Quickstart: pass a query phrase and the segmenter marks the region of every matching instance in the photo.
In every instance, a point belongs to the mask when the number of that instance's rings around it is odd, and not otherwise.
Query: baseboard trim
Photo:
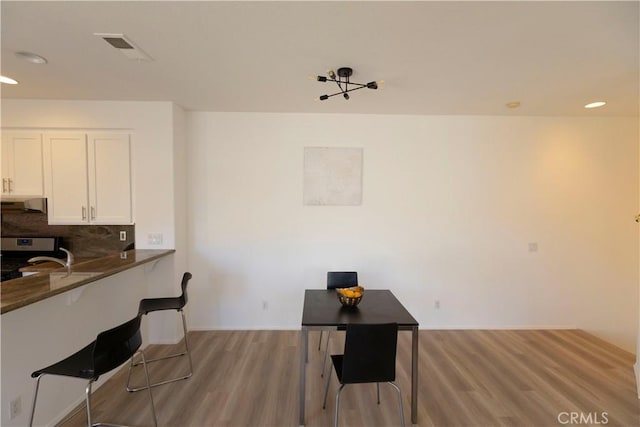
[[[471,330],[507,331],[528,330],[552,330],[565,331],[578,330],[579,328],[575,326],[569,326],[563,325],[555,326],[551,325],[533,326],[498,326],[492,325],[472,326],[466,325],[444,326],[437,326],[431,325],[428,327],[419,327],[421,331],[461,331]],[[300,325],[294,326],[271,325],[253,326],[248,325],[228,326],[193,326],[189,325],[189,331],[278,331],[300,331]]]
[[[149,340],[148,344],[146,345],[173,345],[177,344],[182,341],[183,337],[181,335],[178,339],[174,340],[169,339],[153,340]]]

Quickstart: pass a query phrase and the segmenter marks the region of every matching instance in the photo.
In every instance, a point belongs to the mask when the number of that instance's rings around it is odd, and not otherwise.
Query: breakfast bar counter
[[[1,306],[0,313],[4,314],[9,312],[79,287],[140,265],[151,262],[168,255],[173,254],[176,250],[141,250],[137,249],[98,258],[74,264],[69,268],[61,267],[54,270],[7,281],[0,283],[0,296]]]
[[[7,409],[15,401],[21,402],[23,409],[12,417],[9,411],[0,411],[0,425],[8,427],[27,426],[30,413],[25,407],[31,402],[34,386],[32,372],[82,348],[96,338],[97,334],[132,319],[138,313],[139,301],[149,297],[175,296],[179,291],[179,279],[185,270],[176,270],[176,251],[172,249],[141,250],[137,249],[92,259],[72,264],[70,270],[65,267],[45,271],[29,276],[0,282],[0,293],[2,310],[0,339],[1,387],[0,405]],[[39,401],[44,402],[37,410],[34,425],[58,425],[72,409],[84,401],[84,387],[69,386],[67,378],[51,376],[39,392]],[[180,321],[172,315],[170,320],[151,316],[141,323],[142,345],[179,342],[182,330]],[[111,376],[105,373],[94,385],[98,387]]]

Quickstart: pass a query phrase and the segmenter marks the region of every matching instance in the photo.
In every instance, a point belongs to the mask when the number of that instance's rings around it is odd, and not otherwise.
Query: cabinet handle
[[[8,188],[10,194],[12,191],[12,180],[10,177],[8,180]]]
[[[3,178],[2,181],[2,189],[3,193],[6,193],[7,192],[6,183],[7,179],[5,178]]]
[[[82,220],[86,220],[86,207],[82,206]]]
[[[92,205],[91,210],[91,220],[95,220],[95,209]]]

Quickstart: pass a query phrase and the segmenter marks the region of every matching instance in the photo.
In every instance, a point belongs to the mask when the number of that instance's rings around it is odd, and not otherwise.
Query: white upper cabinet
[[[42,134],[37,132],[3,131],[1,140],[2,170],[2,197],[43,196],[44,192],[43,165],[43,157]]]
[[[53,133],[45,135],[44,149],[46,194],[48,198],[48,212],[50,224],[86,224],[88,220],[88,207],[87,150],[86,135],[82,133]]]
[[[123,133],[45,133],[45,173],[46,193],[49,200],[48,204],[49,224],[132,224],[130,136]]]
[[[88,134],[88,162],[90,222],[100,224],[128,224],[132,222],[131,184],[130,139],[128,134]]]

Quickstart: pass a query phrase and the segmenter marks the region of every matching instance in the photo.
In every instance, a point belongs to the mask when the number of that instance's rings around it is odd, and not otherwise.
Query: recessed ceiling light
[[[598,102],[593,102],[588,104],[583,107],[588,109],[593,108],[597,108],[605,105],[607,103],[603,101],[596,101]]]
[[[45,64],[48,62],[47,59],[41,56],[34,53],[21,51],[19,52],[15,52],[15,56],[25,61],[37,64]]]
[[[15,80],[5,76],[0,75],[0,83],[10,84],[14,85],[19,83]]]

